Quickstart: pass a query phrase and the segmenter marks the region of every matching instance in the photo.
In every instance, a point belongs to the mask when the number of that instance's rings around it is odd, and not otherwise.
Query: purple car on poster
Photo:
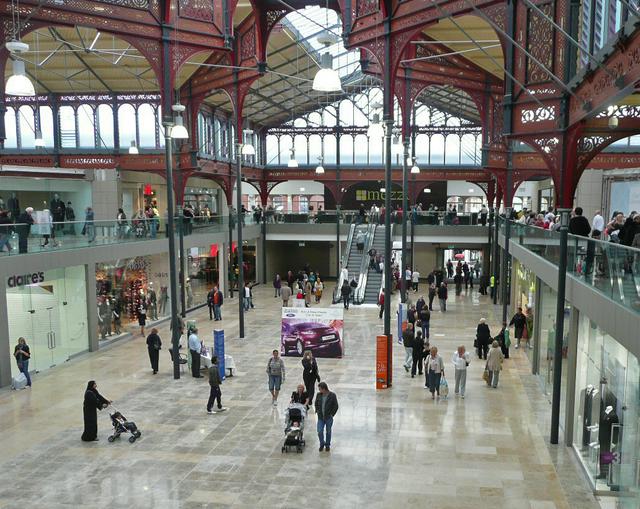
[[[315,354],[330,352],[331,356],[342,357],[342,350],[340,334],[335,328],[330,325],[314,322],[301,322],[303,323],[283,324],[282,331],[282,347],[284,356],[290,354],[301,356],[305,350],[310,350]]]

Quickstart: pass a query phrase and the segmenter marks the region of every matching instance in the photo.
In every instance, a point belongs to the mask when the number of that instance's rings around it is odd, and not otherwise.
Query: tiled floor
[[[421,378],[411,379],[402,368],[403,348],[394,347],[394,387],[377,393],[374,384],[374,337],[383,329],[374,307],[351,307],[345,318],[346,355],[342,360],[319,359],[320,374],[340,399],[331,453],[318,453],[314,414],[310,414],[306,435],[307,447],[303,454],[282,454],[284,397],[278,408],[273,408],[267,390],[265,368],[270,351],[279,345],[280,310],[268,287],[255,290],[257,308],[246,315],[246,340],[237,340],[237,302],[227,299],[223,308],[226,348],[238,365],[237,375],[223,384],[223,403],[231,408],[227,413],[209,415],[204,411],[208,392],[206,378],[173,380],[167,350],[161,352],[160,374],[152,376],[143,339],[124,340],[98,353],[84,356],[34,379],[34,389],[0,394],[0,507],[87,508],[305,507],[312,508],[443,508],[540,509],[563,508],[594,509],[598,507],[565,446],[548,447],[548,403],[537,390],[522,351],[516,352],[506,364],[498,390],[487,389],[481,380],[482,362],[471,361],[466,400],[432,401]],[[494,329],[497,315],[485,296],[464,295],[451,298],[446,315],[435,311],[431,322],[432,344],[438,345],[450,371],[449,359],[458,343],[471,347],[478,319],[484,315]],[[101,393],[115,401],[115,406],[138,425],[144,434],[137,443],[106,441],[110,428],[107,412],[99,415],[99,443],[81,443],[83,391],[88,379],[97,379]],[[302,377],[299,358],[285,358],[288,374],[283,394],[289,394]],[[209,345],[213,324],[204,310],[194,313]],[[160,330],[166,346],[170,342],[167,326]]]

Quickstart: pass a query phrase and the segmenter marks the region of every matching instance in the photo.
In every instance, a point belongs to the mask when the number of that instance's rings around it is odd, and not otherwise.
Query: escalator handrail
[[[346,267],[348,262],[350,251],[352,247],[355,229],[356,229],[356,225],[353,222],[350,226],[350,229],[346,245],[345,252],[342,256],[340,273],[333,293],[333,297],[332,301],[334,304],[340,301],[341,297],[341,289],[343,282],[342,267]]]
[[[370,224],[368,228],[367,237],[363,251],[359,274],[358,284],[354,298],[354,303],[358,304],[362,304],[365,294],[368,275],[368,266],[369,264],[368,253],[372,246],[375,236],[377,225],[375,224]]]

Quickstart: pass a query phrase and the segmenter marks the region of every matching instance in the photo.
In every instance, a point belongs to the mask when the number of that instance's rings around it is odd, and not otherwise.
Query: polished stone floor
[[[226,298],[223,310],[226,347],[237,363],[237,375],[222,384],[223,402],[230,411],[209,416],[204,410],[208,392],[207,378],[173,380],[167,350],[161,352],[160,374],[152,375],[142,337],[122,340],[94,354],[88,354],[34,378],[33,389],[0,393],[0,508],[226,508],[280,507],[295,508],[475,508],[508,509],[599,508],[566,446],[549,447],[547,438],[549,405],[529,373],[529,364],[521,350],[508,359],[498,390],[487,389],[481,380],[482,362],[471,361],[466,400],[432,401],[421,378],[411,379],[402,368],[403,348],[394,347],[394,385],[388,390],[376,393],[374,381],[375,335],[383,331],[376,307],[351,307],[345,318],[346,353],[343,359],[319,359],[320,374],[339,398],[340,408],[335,420],[332,452],[318,453],[314,413],[309,415],[304,454],[282,454],[284,399],[275,409],[267,392],[265,366],[272,349],[279,346],[280,300],[273,298],[270,288],[255,289],[256,308],[246,315],[246,340],[237,340],[237,302]],[[448,313],[433,312],[430,341],[439,347],[449,371],[451,354],[459,343],[471,348],[478,318],[485,316],[493,330],[497,325],[497,311],[486,298],[475,293],[450,298]],[[116,407],[139,426],[144,435],[137,443],[107,443],[110,427],[107,412],[99,414],[99,442],[81,443],[83,391],[88,379],[96,379],[101,393],[114,401]],[[302,378],[299,358],[285,358],[288,373],[283,393],[290,393]],[[205,309],[193,313],[200,326],[200,335],[210,345],[212,327]],[[160,332],[166,346],[171,341],[166,325]]]

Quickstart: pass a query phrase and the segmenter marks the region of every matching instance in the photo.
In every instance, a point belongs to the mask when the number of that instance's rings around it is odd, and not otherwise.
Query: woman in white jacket
[[[429,389],[434,400],[436,391],[438,399],[440,398],[440,382],[443,375],[444,377],[444,363],[442,357],[438,353],[438,347],[432,346],[425,362],[425,366],[426,382],[425,387]]]

